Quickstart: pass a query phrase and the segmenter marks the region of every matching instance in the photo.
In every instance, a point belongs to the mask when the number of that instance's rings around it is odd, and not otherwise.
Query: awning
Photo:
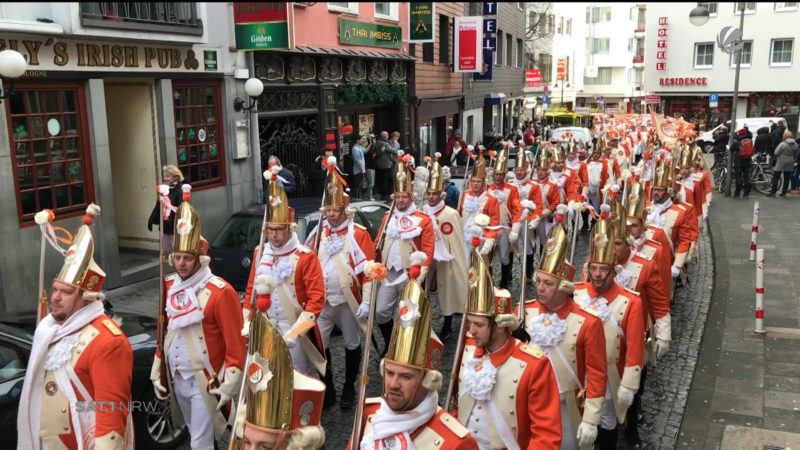
[[[340,48],[328,48],[299,46],[292,49],[283,51],[288,53],[301,54],[338,56],[342,56],[366,58],[392,60],[415,61],[415,57],[400,53],[392,53],[376,51],[355,50]]]
[[[504,105],[507,101],[506,95],[503,93],[496,93],[494,94],[488,94],[484,99],[484,105]]]
[[[456,95],[450,95],[431,97],[422,97],[418,98],[419,102],[419,107],[417,111],[418,121],[422,122],[430,119],[447,115],[452,115],[459,114],[461,102],[463,95],[460,94]]]

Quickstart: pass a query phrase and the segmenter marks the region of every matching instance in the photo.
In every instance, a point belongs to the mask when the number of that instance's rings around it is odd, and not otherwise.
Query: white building
[[[590,107],[592,111],[616,112],[620,113],[639,112],[644,91],[642,86],[644,66],[643,58],[645,45],[646,5],[631,3],[583,3],[570,5],[574,9],[585,13],[581,24],[584,29],[585,67],[582,80],[582,90],[578,94],[578,106]]]
[[[693,26],[689,20],[690,11],[699,3],[655,3],[648,3],[645,54],[645,89],[660,96],[664,113],[675,116],[682,115],[688,119],[696,117],[701,128],[705,123],[730,118],[735,72],[735,62],[732,56],[722,52],[716,43],[718,35],[725,26],[739,27],[740,17],[733,3],[700,3],[710,9],[710,18],[704,26]],[[759,117],[780,114],[783,106],[790,130],[797,130],[797,106],[800,102],[797,81],[800,77],[800,66],[794,57],[797,25],[800,15],[797,2],[748,2],[735,4],[740,8],[744,7],[744,43],[740,73],[737,117]],[[719,94],[718,108],[709,107],[709,96],[712,92]]]

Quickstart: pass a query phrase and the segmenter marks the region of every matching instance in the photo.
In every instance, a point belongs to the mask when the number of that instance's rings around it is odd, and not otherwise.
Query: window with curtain
[[[713,66],[714,43],[696,43],[694,51],[694,68],[709,68]]]
[[[793,39],[773,39],[771,42],[771,50],[770,65],[783,66],[788,66],[792,64],[793,43]]]
[[[611,84],[612,80],[612,67],[598,67],[597,77],[590,78],[588,77],[584,77],[584,84],[589,85],[600,85]]]

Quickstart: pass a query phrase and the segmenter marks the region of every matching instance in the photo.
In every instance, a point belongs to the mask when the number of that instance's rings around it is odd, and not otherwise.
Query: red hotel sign
[[[656,70],[661,71],[666,70],[667,48],[668,26],[668,17],[659,17],[658,21],[656,55]]]
[[[525,87],[540,87],[541,81],[541,76],[540,69],[527,69],[525,75]]]
[[[659,77],[659,86],[707,86],[707,77]]]

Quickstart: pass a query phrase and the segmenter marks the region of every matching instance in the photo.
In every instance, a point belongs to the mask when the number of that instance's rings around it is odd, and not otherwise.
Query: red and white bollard
[[[751,240],[750,247],[750,252],[749,261],[756,261],[757,238],[758,228],[758,219],[760,210],[758,201],[755,201],[754,208]]]
[[[764,289],[763,285],[764,263],[764,249],[757,249],[756,290],[755,288],[756,296],[755,323],[754,333],[765,334],[763,323],[764,316],[763,307],[763,301]]]

